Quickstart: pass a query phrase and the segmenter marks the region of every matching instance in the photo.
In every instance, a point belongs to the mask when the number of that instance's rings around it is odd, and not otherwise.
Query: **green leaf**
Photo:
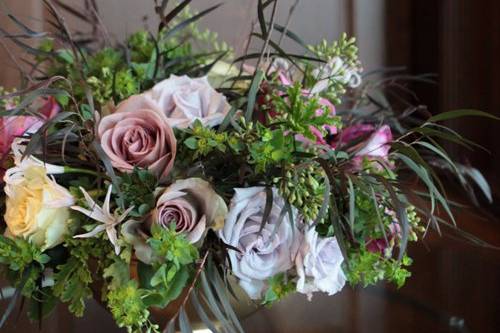
[[[193,150],[196,150],[198,147],[198,143],[196,138],[194,137],[190,137],[184,141],[184,145],[185,145],[189,148]]]
[[[179,319],[178,317],[179,322],[179,326],[181,331],[181,333],[191,333],[193,332],[191,326],[189,322],[189,318],[188,318],[185,310],[184,307],[181,307],[179,314]]]
[[[196,289],[194,289],[191,293],[191,301],[194,308],[199,317],[205,325],[211,332],[215,333],[219,333],[219,331],[215,328],[214,324],[207,314],[200,302]]]
[[[222,5],[221,3],[220,3],[208,8],[178,24],[171,29],[167,31],[167,33],[162,37],[165,39],[171,36],[190,25],[191,23],[195,22],[207,14],[211,12],[216,9]]]
[[[111,282],[109,283],[108,288],[115,289],[127,283],[130,278],[130,269],[129,264],[119,257],[113,256],[114,262],[103,270],[103,278],[110,278]]]
[[[258,69],[257,70],[253,79],[249,90],[248,97],[247,108],[245,114],[245,120],[247,121],[251,121],[255,105],[257,94],[260,88],[260,85],[264,77],[264,73],[262,70]]]
[[[167,284],[166,273],[167,266],[164,264],[165,265],[161,265],[160,267],[152,277],[150,281],[150,285],[153,287],[156,287],[162,283],[166,285]]]
[[[464,174],[471,178],[481,190],[489,202],[491,203],[493,202],[493,198],[491,188],[488,183],[488,182],[484,177],[481,172],[477,169],[472,167],[462,165],[458,165],[459,171]]]
[[[45,318],[49,316],[57,305],[57,298],[53,294],[51,287],[45,287],[40,290],[35,297],[31,298],[29,302],[29,306],[27,310],[28,318],[32,321],[37,322],[41,322]]]
[[[500,120],[500,118],[497,117],[489,113],[483,111],[470,109],[464,109],[460,110],[455,110],[442,113],[436,115],[431,117],[426,121],[431,122],[438,122],[446,120],[458,118],[467,116],[471,116],[484,117],[497,120]]]
[[[285,35],[295,42],[301,46],[307,51],[309,51],[309,49],[306,43],[296,34],[287,28],[286,31]],[[274,25],[274,29],[282,33],[285,31],[285,27],[275,23]]]

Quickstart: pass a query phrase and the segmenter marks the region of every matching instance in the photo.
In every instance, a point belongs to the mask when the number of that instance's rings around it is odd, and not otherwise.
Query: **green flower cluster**
[[[284,298],[296,290],[296,284],[283,273],[280,273],[267,280],[268,286],[262,302],[263,305],[270,306]]]
[[[295,206],[307,221],[315,221],[323,202],[324,185],[322,180],[319,181],[318,178],[324,179],[322,172],[319,168],[313,164],[303,167],[291,164],[289,168],[285,173],[283,177],[278,177],[274,179],[274,183],[277,185],[281,195],[291,204]]]
[[[411,258],[405,255],[401,261],[394,259],[385,257],[379,253],[372,252],[365,250],[360,251],[356,250],[351,253],[348,263],[345,264],[344,271],[346,272],[347,280],[353,285],[361,284],[365,287],[369,285],[373,285],[384,280],[392,282],[398,287],[402,287],[407,279],[411,274],[406,267],[410,266],[412,262]]]
[[[26,297],[30,298],[33,293],[41,288],[40,279],[43,273],[46,264],[50,261],[50,257],[46,254],[42,253],[40,249],[28,241],[20,238],[11,239],[0,235],[0,264],[6,265],[9,269],[9,279],[16,288],[20,289],[22,295]]]

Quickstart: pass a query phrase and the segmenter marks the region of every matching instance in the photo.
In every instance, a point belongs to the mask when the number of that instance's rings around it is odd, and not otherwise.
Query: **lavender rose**
[[[190,178],[183,180],[178,180],[164,190],[158,198],[156,206],[152,213],[152,217],[147,221],[138,221],[132,220],[125,223],[122,228],[122,234],[125,240],[134,247],[135,253],[138,259],[147,264],[152,262],[152,251],[146,240],[150,237],[151,224],[155,223],[167,229],[173,223],[175,223],[177,232],[184,234],[191,243],[196,243],[202,238],[208,228],[216,230],[222,228],[227,211],[227,207],[223,199],[217,194],[209,183],[199,178]]]
[[[274,189],[273,203],[270,215],[262,231],[260,229],[266,203],[266,193],[263,187],[254,187],[250,188],[235,188],[235,195],[232,199],[229,212],[226,219],[224,227],[219,233],[220,238],[227,244],[236,248],[241,252],[229,251],[229,256],[233,273],[238,277],[241,286],[252,299],[260,299],[266,286],[266,280],[276,274],[293,268],[295,258],[301,238],[300,232],[293,227],[287,213],[280,222],[280,214],[284,205],[284,201]]]
[[[143,95],[137,95],[129,98],[118,105],[116,112],[102,118],[98,126],[98,134],[104,151],[110,159],[113,166],[124,172],[130,172],[135,167],[147,168],[160,179],[167,176],[173,166],[176,153],[176,138],[164,115],[158,111],[154,103]]]
[[[211,87],[206,77],[192,79],[187,76],[179,76],[171,75],[169,79],[164,80],[157,84],[149,91],[143,94],[155,102],[163,114],[167,117],[169,125],[174,128],[187,128],[196,120],[200,120],[204,126],[212,127],[221,124],[230,109],[230,105],[226,101],[226,97],[215,90]]]
[[[296,265],[297,274],[299,278],[297,282],[297,291],[306,294],[310,300],[313,292],[320,291],[333,295],[342,289],[345,284],[346,279],[341,266],[343,261],[343,257],[337,241],[335,237],[321,238],[314,229],[306,230],[305,237],[295,261]]]

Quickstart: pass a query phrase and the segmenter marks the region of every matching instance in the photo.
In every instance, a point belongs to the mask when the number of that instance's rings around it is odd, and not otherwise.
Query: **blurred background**
[[[289,28],[311,44],[323,39],[334,40],[344,31],[357,37],[365,70],[404,66],[409,74],[435,73],[437,83],[433,85],[415,83],[408,86],[417,93],[420,104],[425,105],[434,114],[448,110],[470,108],[482,110],[500,117],[500,0],[279,0],[278,21],[284,22],[291,6],[297,5]],[[500,251],[475,246],[451,236],[429,234],[424,243],[410,248],[410,254],[414,259],[413,276],[404,287],[398,290],[382,284],[365,289],[346,287],[341,293],[331,297],[316,295],[311,302],[300,296],[290,297],[271,309],[263,309],[243,320],[243,324],[248,332],[494,332],[498,332],[500,327]],[[461,228],[494,245],[500,246],[500,194],[500,138],[500,122],[467,118],[447,123],[466,137],[484,146],[490,153],[478,150],[472,152],[452,146],[448,147],[456,158],[481,170],[490,183],[496,200],[480,209],[463,209],[456,212]],[[237,54],[242,51],[256,15],[256,0],[232,0],[201,21],[202,25],[215,31],[235,49]],[[98,0],[101,17],[111,37],[118,40],[141,27],[156,27],[153,10],[153,0]],[[108,314],[98,304],[90,302],[84,319],[72,319],[63,306],[42,326],[42,332],[119,332]],[[35,30],[48,29],[43,20],[45,14],[42,0],[0,0],[0,11],[14,14]],[[14,63],[20,62],[20,55],[14,46],[2,41],[0,45],[0,85],[10,89],[20,80]],[[18,321],[12,320],[1,332],[36,332],[40,328],[32,326],[21,316]],[[450,197],[460,201],[465,194],[450,181]],[[200,10],[218,2],[213,0],[193,0],[193,7]],[[2,13],[0,27],[9,32],[13,27]],[[84,23],[68,16],[69,25],[79,30]],[[75,7],[83,6],[84,0],[61,1]],[[1,302],[0,314],[7,305]],[[288,50],[293,50],[294,45],[285,45]]]

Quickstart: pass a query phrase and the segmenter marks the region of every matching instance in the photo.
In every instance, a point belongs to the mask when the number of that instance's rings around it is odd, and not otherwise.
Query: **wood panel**
[[[410,74],[437,73],[437,86],[416,84],[412,86],[423,103],[429,106],[429,110],[434,114],[455,109],[470,108],[482,110],[500,116],[500,64],[498,60],[500,48],[500,2],[495,0],[476,1],[472,0],[386,0],[387,66],[407,65]],[[449,145],[455,157],[463,162],[477,167],[485,173],[497,192],[500,192],[500,176],[497,171],[500,164],[500,150],[497,135],[500,131],[500,122],[482,119],[465,118],[447,123],[452,127],[488,149],[492,154],[485,153],[479,149],[472,151]]]

